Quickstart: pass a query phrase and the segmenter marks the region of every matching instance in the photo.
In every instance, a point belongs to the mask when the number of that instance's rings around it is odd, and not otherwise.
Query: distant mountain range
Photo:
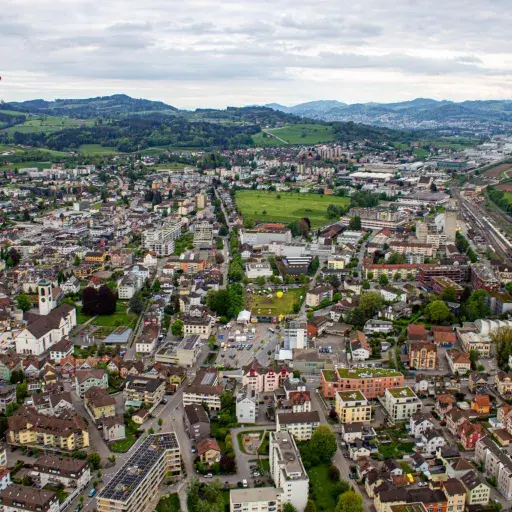
[[[418,98],[411,101],[395,103],[365,103],[347,104],[342,102],[329,100],[312,101],[289,107],[274,103],[265,106],[282,112],[312,119],[326,121],[348,121],[395,128],[426,128],[455,127],[459,128],[481,126],[507,127],[512,126],[512,100],[463,101],[465,102],[440,101],[426,98]]]

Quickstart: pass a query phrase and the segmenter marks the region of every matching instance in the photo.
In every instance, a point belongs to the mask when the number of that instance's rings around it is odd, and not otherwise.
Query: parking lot
[[[253,359],[255,354],[261,346],[264,330],[260,326],[252,325],[244,326],[227,324],[224,328],[219,328],[217,334],[217,342],[220,346],[220,350],[217,359],[217,364],[238,368],[246,365]]]

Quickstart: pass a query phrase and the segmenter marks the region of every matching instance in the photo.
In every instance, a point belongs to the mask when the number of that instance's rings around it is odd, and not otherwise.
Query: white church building
[[[38,284],[39,308],[39,314],[29,312],[25,313],[23,319],[27,326],[21,331],[15,339],[16,345],[16,352],[19,354],[40,356],[65,337],[68,336],[70,331],[76,324],[76,309],[72,306],[68,304],[57,306],[52,294],[52,285],[50,281],[41,280]]]

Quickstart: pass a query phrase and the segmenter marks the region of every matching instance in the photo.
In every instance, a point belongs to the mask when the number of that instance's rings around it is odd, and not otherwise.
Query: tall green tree
[[[17,296],[16,301],[19,309],[20,309],[24,312],[25,312],[31,309],[32,305],[32,304],[28,297],[24,294],[21,294]]]
[[[335,508],[335,512],[364,512],[364,504],[362,496],[352,490],[349,490],[341,495]]]

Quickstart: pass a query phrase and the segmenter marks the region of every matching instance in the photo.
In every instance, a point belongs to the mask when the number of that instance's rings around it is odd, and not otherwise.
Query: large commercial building
[[[456,283],[459,283],[468,279],[469,279],[469,267],[464,265],[456,266],[442,266],[433,264],[435,265],[421,265],[418,272],[418,279],[421,286],[427,290],[431,290],[433,286],[433,277],[445,277],[450,279]]]
[[[155,356],[155,361],[158,362],[176,364],[185,367],[190,367],[195,364],[203,346],[202,338],[196,334],[193,335],[186,335],[176,348],[173,343],[163,344],[158,350]]]
[[[404,375],[399,371],[387,369],[337,368],[333,370],[321,370],[321,379],[322,393],[324,397],[334,399],[336,391],[351,391],[358,390],[362,392],[367,399],[371,399],[383,396],[387,388],[398,388],[404,386]]]
[[[270,474],[277,488],[283,489],[283,494],[282,499],[283,503],[289,502],[296,508],[298,512],[303,512],[307,504],[309,487],[309,479],[301,460],[300,454],[296,445],[293,437],[290,432],[269,432],[269,454]]]
[[[244,229],[240,231],[240,243],[255,246],[269,245],[274,242],[279,242],[290,243],[292,240],[292,235],[290,229],[286,228],[284,224],[263,224],[254,229]]]
[[[152,500],[158,495],[165,479],[174,480],[181,475],[181,459],[180,448],[177,437],[174,432],[160,434],[149,435],[135,452],[100,492],[97,499],[97,507],[99,512],[139,512],[144,511]]]

